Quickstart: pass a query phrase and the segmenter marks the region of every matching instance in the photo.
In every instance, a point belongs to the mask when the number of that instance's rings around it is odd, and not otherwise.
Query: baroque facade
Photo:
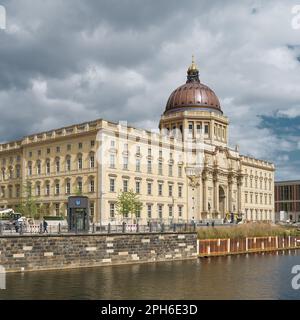
[[[233,149],[228,146],[228,119],[223,113],[219,100],[213,91],[200,81],[197,67],[194,60],[187,73],[187,82],[172,92],[159,124],[159,133],[130,127],[125,123],[113,123],[102,119],[27,136],[20,140],[6,143],[0,145],[0,208],[16,208],[29,190],[45,215],[65,215],[67,211],[67,197],[81,193],[90,197],[93,220],[105,224],[119,219],[116,208],[117,196],[122,191],[132,190],[138,194],[144,206],[137,215],[143,224],[149,221],[189,221],[193,218],[197,221],[211,219],[223,221],[230,213],[241,214],[244,220],[257,220],[274,221],[274,165],[269,162],[241,155],[237,147]]]

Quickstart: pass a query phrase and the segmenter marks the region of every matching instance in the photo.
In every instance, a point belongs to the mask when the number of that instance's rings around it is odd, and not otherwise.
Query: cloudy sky
[[[293,29],[291,23],[294,16],[292,9],[298,1],[255,0],[235,1],[217,0],[213,1],[189,0],[184,1],[158,0],[18,0],[0,0],[7,11],[7,30],[0,30],[0,141],[5,142],[29,134],[98,118],[103,118],[114,121],[125,120],[135,126],[149,129],[156,128],[170,92],[186,81],[186,70],[191,61],[191,54],[195,55],[200,71],[201,81],[211,87],[219,97],[224,112],[230,119],[230,145],[239,144],[241,153],[275,162],[277,167],[277,179],[300,179],[300,29]]]

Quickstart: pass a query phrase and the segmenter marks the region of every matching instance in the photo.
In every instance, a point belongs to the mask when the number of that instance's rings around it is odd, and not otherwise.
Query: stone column
[[[213,182],[214,184],[214,202],[213,200],[214,204],[213,211],[218,212],[219,210],[219,184],[217,179],[215,177]]]
[[[205,175],[202,179],[202,190],[203,198],[202,196],[203,202],[203,206],[202,204],[203,212],[207,212],[208,211],[208,207],[207,190],[207,178]]]
[[[232,180],[229,180],[228,183],[228,209],[227,207],[225,211],[233,212],[232,211],[232,186],[233,182],[232,184]]]
[[[241,211],[241,202],[242,204],[241,197],[241,181],[238,180],[237,183],[237,210],[239,214]]]

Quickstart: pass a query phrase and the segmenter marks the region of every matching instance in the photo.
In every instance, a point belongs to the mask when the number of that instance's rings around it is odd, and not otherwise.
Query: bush
[[[198,229],[198,239],[220,239],[229,238],[233,239],[249,237],[256,237],[279,236],[283,236],[298,235],[299,233],[295,228],[291,228],[279,226],[275,226],[267,223],[248,223],[250,224],[236,225],[224,227],[206,227]]]

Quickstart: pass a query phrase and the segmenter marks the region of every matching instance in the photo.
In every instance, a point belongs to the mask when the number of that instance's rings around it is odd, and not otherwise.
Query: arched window
[[[32,163],[33,162],[29,161],[27,166],[28,170],[28,176],[32,176]]]
[[[65,193],[68,195],[72,194],[71,193],[71,181],[70,179],[66,179],[65,182]]]
[[[89,192],[94,193],[95,191],[95,182],[94,177],[90,177],[89,180]]]
[[[57,180],[55,182],[55,195],[59,195],[60,193],[60,182],[61,181]]]
[[[95,166],[95,155],[92,151],[90,154],[90,160],[89,158],[90,162],[90,168],[94,168]]]
[[[72,156],[68,155],[66,157],[66,171],[71,171],[71,157]]]
[[[78,154],[77,158],[78,170],[82,170],[83,166],[82,154]]]
[[[41,194],[41,186],[40,182],[37,182],[36,185],[36,190],[35,193],[37,197],[38,195],[38,198]]]
[[[46,174],[48,174],[48,176],[51,172],[51,164],[50,159],[46,159]]]
[[[36,164],[37,174],[38,175],[42,174],[41,173],[41,162],[39,159]]]
[[[79,177],[77,179],[77,191],[78,193],[82,193],[83,191],[83,184],[82,179],[83,178]]]
[[[56,157],[55,162],[56,173],[60,173],[60,158],[58,157]]]

